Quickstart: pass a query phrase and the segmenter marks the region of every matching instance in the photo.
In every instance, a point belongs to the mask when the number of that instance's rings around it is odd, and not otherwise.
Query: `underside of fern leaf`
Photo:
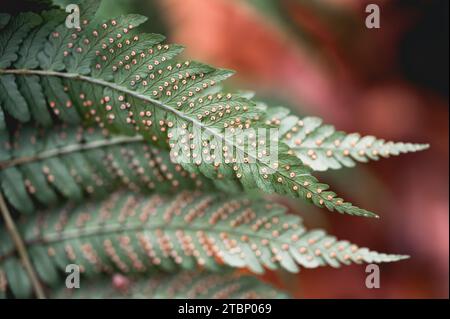
[[[0,221],[0,297],[42,297],[46,291],[51,297],[112,298],[284,298],[288,296],[249,275],[237,275],[234,267],[261,274],[267,269],[297,272],[302,268],[333,267],[355,263],[378,263],[402,260],[408,256],[378,253],[335,238],[319,229],[307,231],[299,216],[288,214],[285,208],[272,202],[254,190],[297,197],[329,210],[358,216],[377,217],[373,213],[346,202],[313,176],[311,172],[351,167],[360,162],[426,149],[429,145],[389,142],[370,136],[344,133],[314,117],[299,118],[283,107],[268,107],[248,94],[224,92],[220,83],[234,73],[198,62],[176,60],[184,47],[166,43],[164,36],[139,32],[138,26],[147,20],[143,15],[131,14],[100,22],[96,15],[100,0],[79,0],[81,28],[70,29],[65,24],[65,10],[54,9],[40,13],[0,14],[0,211],[5,222]],[[88,278],[84,289],[69,293],[63,287],[64,272],[68,264],[78,264],[83,277]],[[129,282],[125,290],[109,289],[115,275]]]
[[[325,164],[313,165],[298,151],[287,146],[288,139],[284,136],[281,141],[266,141],[277,144],[278,158],[276,162],[268,164],[269,153],[264,150],[256,154],[247,151],[250,142],[240,143],[227,138],[226,130],[248,132],[268,127],[264,120],[264,109],[242,95],[221,92],[217,84],[232,75],[231,71],[217,69],[198,62],[178,62],[173,60],[182,50],[182,46],[163,43],[164,37],[153,34],[141,34],[135,28],[146,20],[140,15],[128,15],[98,23],[93,16],[98,1],[85,1],[80,5],[82,21],[81,29],[69,29],[65,26],[62,13],[56,10],[39,16],[33,13],[10,17],[2,29],[2,34],[11,35],[0,38],[0,103],[2,110],[0,121],[3,128],[10,122],[9,118],[22,122],[34,121],[44,126],[57,122],[76,124],[82,122],[98,126],[112,133],[133,136],[137,134],[147,141],[162,147],[171,148],[172,161],[183,159],[180,163],[186,170],[216,180],[230,180],[232,184],[239,183],[247,190],[260,189],[266,192],[299,197],[329,210],[354,215],[372,217],[377,215],[346,202],[311,175],[311,171],[307,164],[314,168],[337,167],[330,159]],[[182,131],[177,144],[170,142],[178,130]],[[187,151],[187,156],[175,150],[176,146]],[[219,148],[212,142],[217,140],[221,143]],[[218,151],[221,160],[214,160]],[[196,128],[200,129],[205,135],[197,133]],[[344,165],[351,165],[341,160]]]
[[[281,292],[251,276],[238,274],[230,272],[212,273],[196,271],[198,272],[181,272],[174,275],[161,274],[147,279],[130,280],[125,287],[116,288],[112,279],[104,279],[96,280],[87,284],[81,289],[62,289],[51,296],[53,298],[111,299],[118,298],[149,299],[175,299],[179,298],[196,299],[273,299],[288,298],[287,294]],[[121,280],[128,280],[126,277]]]
[[[328,235],[322,230],[306,230],[298,216],[288,215],[283,207],[260,200],[254,201],[239,197],[229,200],[218,194],[204,194],[196,192],[183,192],[175,197],[156,195],[147,197],[129,194],[117,193],[102,202],[94,202],[79,206],[71,204],[60,209],[32,215],[19,226],[36,269],[44,282],[51,286],[61,283],[56,269],[64,270],[67,264],[75,263],[80,266],[84,275],[89,277],[95,274],[120,272],[126,274],[146,273],[151,269],[172,272],[179,270],[190,270],[201,267],[211,271],[220,270],[223,265],[247,269],[259,274],[266,269],[284,269],[290,272],[299,272],[299,267],[314,268],[327,265],[338,268],[341,264],[359,263],[388,262],[401,260],[407,256],[380,254]],[[14,255],[14,247],[5,232],[0,232],[1,237],[0,254],[0,267],[14,294],[24,298],[30,294],[30,285],[22,267]]]
[[[309,166],[315,171],[325,171],[329,169],[339,169],[343,167],[354,167],[357,162],[367,162],[370,160],[378,160],[383,157],[385,158],[405,153],[415,152],[427,149],[430,145],[387,141],[371,136],[362,136],[357,133],[348,134],[341,131],[336,131],[332,125],[323,125],[321,119],[316,117],[305,117],[301,119],[294,115],[292,115],[288,109],[281,107],[268,107],[264,106],[266,124],[275,126],[279,128],[281,139],[289,146],[292,151],[304,164]]]
[[[213,181],[185,170],[180,165],[171,163],[169,153],[150,146],[139,136],[132,137],[124,136],[111,136],[97,129],[78,126],[62,125],[49,129],[39,129],[34,126],[27,125],[18,129],[10,136],[4,133],[0,137],[0,166],[1,188],[8,202],[20,212],[30,213],[40,207],[48,207],[57,203],[64,199],[79,202],[88,198],[103,198],[113,190],[125,187],[134,192],[147,193],[156,191],[160,193],[172,193],[184,189],[213,190],[234,193],[239,191],[239,185],[220,181]]]

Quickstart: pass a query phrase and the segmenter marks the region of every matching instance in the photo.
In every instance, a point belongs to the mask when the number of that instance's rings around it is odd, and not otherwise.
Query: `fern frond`
[[[22,13],[17,16],[10,19],[7,25],[1,30],[0,37],[0,68],[2,69],[10,67],[12,63],[18,59],[18,53],[22,42],[33,28],[42,22],[42,18],[38,15],[34,13]],[[24,98],[19,91],[13,75],[0,76],[0,102],[5,110],[14,117],[21,121],[28,121],[30,117],[27,104]]]
[[[371,136],[362,136],[357,133],[350,134],[340,131],[336,131],[333,125],[324,125],[319,117],[308,117],[300,118],[290,113],[288,109],[281,107],[270,107],[266,108],[265,118],[266,124],[280,128],[280,137],[303,163],[309,166],[315,171],[325,171],[329,169],[339,169],[343,167],[354,167],[357,162],[367,162],[370,160],[378,160],[383,157],[385,158],[406,153],[415,152],[427,149],[430,144],[418,144],[387,141]]]
[[[50,33],[64,20],[64,14],[59,10],[50,10],[42,13],[42,24],[32,30],[24,40],[18,53],[18,58],[14,63],[14,67],[20,69],[22,68],[27,69],[37,68],[40,64],[38,58],[38,56],[42,50]],[[42,87],[38,76],[33,75],[28,77],[16,77],[17,85],[21,94],[28,105],[29,112],[33,120],[39,124],[48,127],[52,122],[51,114],[48,109],[47,104]]]
[[[183,192],[173,198],[154,194],[147,198],[136,195],[117,193],[101,203],[90,203],[76,207],[70,204],[62,209],[29,216],[29,220],[18,226],[28,247],[29,253],[38,273],[45,282],[52,285],[58,282],[56,269],[65,269],[66,265],[72,263],[79,265],[86,276],[104,272],[145,273],[151,268],[172,272],[179,269],[189,270],[199,266],[209,270],[217,270],[224,264],[232,267],[247,268],[256,273],[262,273],[265,267],[271,269],[283,269],[296,273],[300,267],[311,268],[327,265],[338,267],[342,264],[369,262],[388,262],[400,260],[406,256],[381,254],[337,239],[321,230],[306,231],[299,216],[287,215],[283,207],[259,200],[253,201],[243,197],[229,200],[218,194],[205,195],[200,193]],[[1,238],[0,268],[4,271],[14,293],[25,291],[21,267],[12,255],[13,251],[9,238]]]
[[[182,149],[193,149],[187,155],[172,151],[174,157],[188,160],[180,163],[188,171],[202,174],[212,179],[237,180],[246,189],[260,189],[269,193],[273,192],[301,198],[332,211],[354,215],[372,217],[377,215],[346,202],[312,176],[310,170],[296,156],[292,155],[285,144],[275,140],[279,153],[277,162],[269,165],[270,151],[264,150],[257,154],[248,153],[249,142],[241,144],[227,138],[226,130],[242,130],[246,132],[266,127],[264,123],[257,120],[262,111],[253,102],[238,94],[215,93],[214,86],[231,75],[231,71],[217,69],[198,62],[174,62],[173,58],[182,50],[180,46],[161,43],[163,36],[135,33],[135,27],[146,20],[140,15],[127,15],[98,24],[92,22],[88,12],[93,12],[97,1],[88,1],[81,4],[83,21],[80,29],[75,31],[67,29],[63,22],[53,31],[38,56],[40,64],[38,68],[9,68],[14,59],[11,54],[5,59],[0,69],[0,78],[8,92],[9,99],[0,100],[4,112],[20,121],[28,121],[33,104],[28,105],[24,86],[16,83],[32,82],[35,86],[40,85],[42,90],[35,87],[27,91],[41,92],[34,102],[42,104],[42,95],[46,99],[53,117],[65,122],[77,123],[82,119],[91,123],[96,123],[111,132],[133,136],[137,133],[147,140],[174,149],[175,145],[169,141],[180,127],[185,137],[180,139]],[[222,161],[208,161],[218,152]],[[17,18],[13,17],[5,28],[9,30]],[[12,107],[12,100],[21,102],[21,107]],[[214,140],[222,144],[213,150]],[[39,33],[44,27],[41,23],[35,32]],[[9,42],[2,40],[0,46],[5,47]],[[194,128],[199,128],[206,136],[196,132]],[[24,45],[34,42],[25,38]],[[40,122],[45,125],[48,121],[42,118]],[[24,34],[12,35],[22,39]],[[275,169],[273,175],[267,172]]]
[[[149,146],[141,137],[110,136],[98,129],[64,125],[50,129],[39,129],[28,125],[18,129],[10,137],[6,134],[0,135],[0,169],[1,189],[9,203],[20,212],[29,213],[40,207],[48,207],[57,203],[62,199],[69,199],[73,201],[80,201],[88,197],[102,198],[120,187],[126,187],[134,192],[148,193],[156,190],[160,193],[172,193],[184,189],[211,190],[215,189],[233,191],[233,185],[229,184],[223,185],[184,170],[180,165],[171,163],[169,153]],[[234,185],[234,190],[239,191],[238,185]],[[214,182],[217,187],[213,187]]]
[[[146,279],[132,280],[123,288],[119,288],[115,287],[111,279],[105,279],[97,280],[83,284],[80,289],[62,289],[51,296],[53,298],[113,299],[118,298],[149,299],[251,299],[283,299],[288,298],[287,294],[277,290],[270,285],[264,283],[252,276],[234,273],[229,271],[222,271],[220,274],[197,271],[195,272],[181,272],[173,275],[161,274]]]

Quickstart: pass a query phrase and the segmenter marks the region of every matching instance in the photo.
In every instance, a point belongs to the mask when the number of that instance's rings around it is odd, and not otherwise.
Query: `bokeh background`
[[[449,4],[448,0],[234,0],[105,0],[100,12],[105,18],[124,13],[138,13],[151,17],[144,27],[149,32],[165,33],[170,41],[186,45],[185,57],[236,70],[237,74],[228,82],[229,88],[255,91],[257,98],[270,104],[287,106],[300,115],[317,115],[340,130],[374,135],[388,140],[430,143],[432,147],[426,151],[359,165],[355,168],[320,174],[321,178],[347,199],[382,216],[379,220],[334,215],[294,201],[287,203],[293,212],[303,216],[308,226],[319,226],[338,236],[384,252],[408,254],[412,257],[403,262],[381,265],[381,289],[365,288],[365,266],[357,265],[337,269],[325,268],[302,271],[298,274],[268,273],[265,279],[286,289],[297,298],[449,298],[449,152],[448,147],[449,127],[448,108]],[[381,29],[367,29],[365,25],[367,3],[377,3],[381,9]]]

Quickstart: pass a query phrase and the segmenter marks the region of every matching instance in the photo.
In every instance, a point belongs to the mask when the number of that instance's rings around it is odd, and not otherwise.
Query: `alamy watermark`
[[[372,29],[374,28],[379,29],[380,27],[380,7],[376,4],[368,4],[365,9],[365,12],[370,14],[367,15],[365,20],[365,24],[368,29]]]
[[[70,4],[66,6],[65,11],[70,14],[66,17],[65,24],[67,28],[72,29],[72,28],[79,29],[80,27],[80,10],[78,5],[74,4]]]
[[[76,288],[80,288],[80,266],[76,264],[68,264],[66,267],[65,271],[67,274],[65,282],[66,288],[72,289]]]
[[[368,264],[365,269],[365,272],[368,273],[368,274],[365,281],[366,288],[371,289],[379,289],[380,287],[380,269],[378,265],[376,264]]]

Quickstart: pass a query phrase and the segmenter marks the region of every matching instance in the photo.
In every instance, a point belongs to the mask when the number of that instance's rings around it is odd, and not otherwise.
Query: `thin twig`
[[[30,261],[26,248],[22,239],[12,218],[8,208],[6,204],[2,194],[0,192],[0,210],[5,222],[6,227],[16,247],[21,260],[31,282],[37,298],[42,299],[46,298],[42,287],[39,281],[35,271]]]

